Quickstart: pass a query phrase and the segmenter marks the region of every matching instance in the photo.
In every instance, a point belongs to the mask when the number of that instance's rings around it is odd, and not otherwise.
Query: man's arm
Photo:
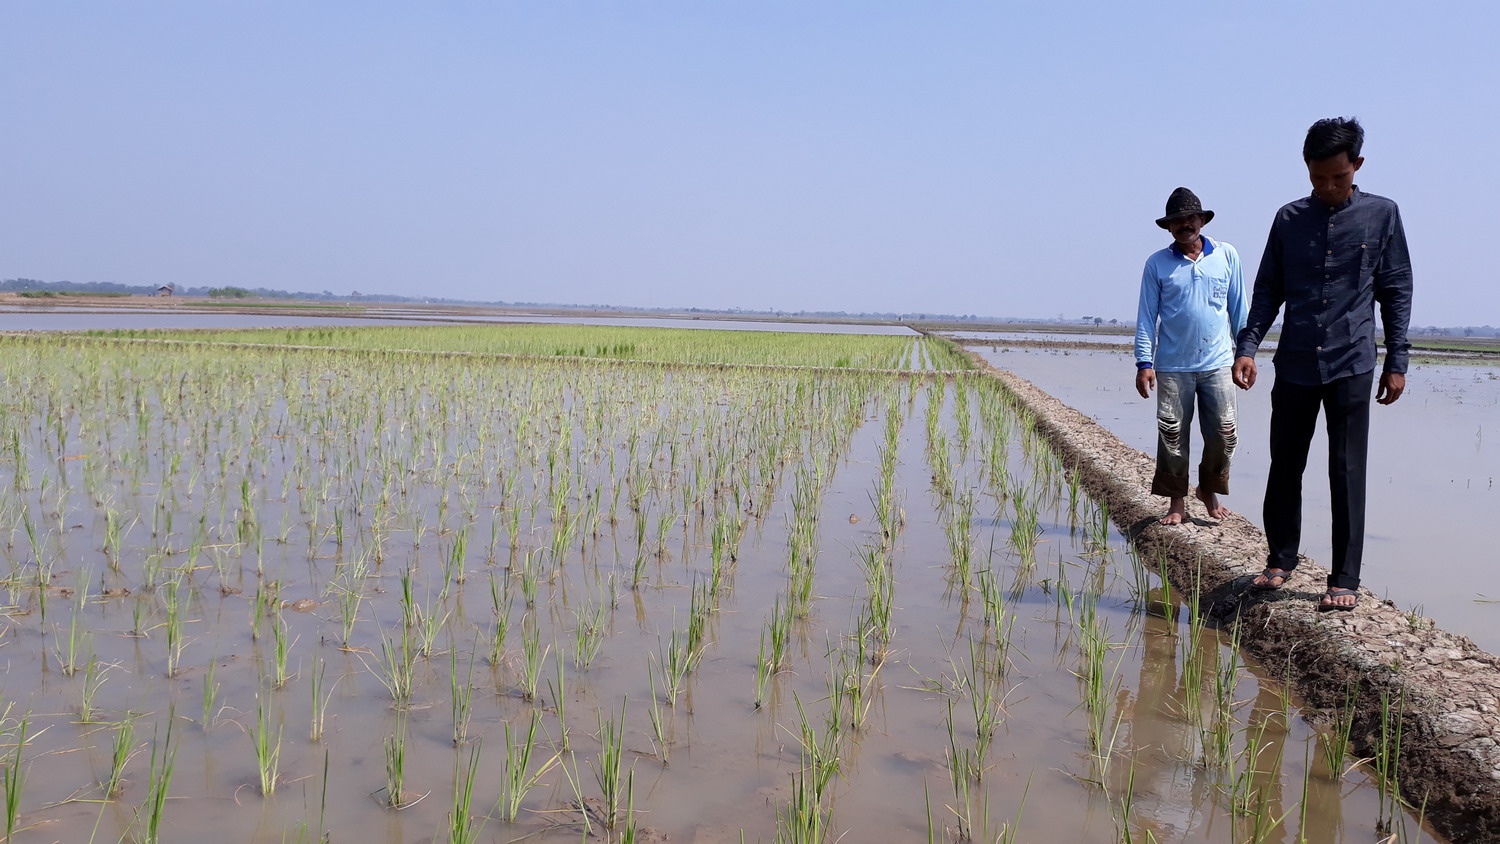
[[[1257,372],[1254,356],[1285,300],[1284,270],[1278,234],[1281,219],[1279,214],[1273,221],[1254,285],[1245,326],[1238,332],[1236,354],[1232,375],[1234,383],[1242,389],[1250,389],[1255,383]]]
[[[1231,338],[1237,338],[1240,332],[1246,327],[1248,315],[1248,298],[1242,275],[1242,265],[1237,252],[1231,248],[1228,255],[1229,259],[1230,279],[1228,294],[1228,311],[1231,334]]]
[[[1137,364],[1136,389],[1143,398],[1149,398],[1149,391],[1156,385],[1153,367],[1157,327],[1160,305],[1160,284],[1149,258],[1143,271],[1139,296],[1135,343],[1135,359]]]
[[[1390,229],[1373,278],[1375,297],[1380,309],[1381,318],[1384,328],[1386,355],[1376,399],[1379,404],[1390,404],[1396,401],[1404,391],[1410,346],[1408,334],[1412,296],[1412,275],[1407,241],[1398,209],[1393,209]]]

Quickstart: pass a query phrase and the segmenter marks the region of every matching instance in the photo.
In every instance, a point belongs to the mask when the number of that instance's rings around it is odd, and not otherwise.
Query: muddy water
[[[1468,635],[1491,653],[1500,652],[1500,589],[1492,575],[1496,554],[1491,525],[1500,502],[1500,367],[1414,362],[1408,375],[1406,392],[1395,405],[1372,407],[1366,546],[1362,577],[1366,585],[1406,609],[1415,609],[1453,631]],[[1150,454],[1155,454],[1154,398],[1146,401],[1135,394],[1130,356],[1111,352],[983,349],[979,352],[994,365],[1013,371],[1102,424],[1128,444]],[[1256,388],[1238,394],[1240,436],[1226,505],[1260,523],[1261,498],[1268,469],[1270,395],[1275,367],[1263,358]],[[1320,421],[1304,480],[1303,553],[1326,564],[1331,557],[1326,438]]]
[[[1084,500],[1071,501],[1055,465],[1032,449],[1019,426],[1001,435],[971,399],[973,437],[965,448],[951,389],[935,418],[936,445],[923,427],[932,393],[919,385],[883,386],[860,397],[850,438],[808,439],[839,420],[810,415],[779,481],[750,491],[747,528],[708,627],[700,664],[673,707],[650,677],[666,639],[687,627],[693,586],[711,577],[709,527],[675,497],[692,476],[678,449],[737,449],[734,438],[701,437],[676,411],[720,395],[726,427],[757,396],[838,405],[837,393],[817,382],[794,394],[770,379],[721,384],[715,375],[678,373],[660,390],[652,376],[467,363],[461,379],[434,362],[406,362],[400,372],[365,372],[346,356],[257,354],[168,360],[180,353],[122,349],[100,391],[132,371],[159,372],[138,394],[155,402],[146,421],[81,431],[82,417],[110,406],[61,377],[11,386],[41,399],[16,435],[33,451],[20,484],[14,454],[5,466],[7,525],[23,503],[54,556],[44,591],[24,583],[39,572],[24,525],[8,532],[13,584],[4,646],[8,744],[27,715],[19,841],[87,841],[140,835],[152,750],[175,749],[162,841],[290,840],[446,841],[457,763],[482,752],[472,815],[492,810],[504,771],[505,729],[540,711],[545,736],[530,769],[559,754],[513,823],[490,819],[479,841],[580,841],[576,794],[598,801],[599,721],[621,711],[639,823],[676,841],[773,841],[803,759],[802,720],[821,738],[830,730],[829,655],[853,647],[867,590],[855,553],[881,543],[874,503],[887,407],[901,410],[894,486],[905,520],[892,545],[896,611],[887,658],[862,670],[869,715],[836,743],[840,771],[821,799],[832,841],[924,840],[930,817],[950,841],[962,821],[980,841],[1017,829],[1015,840],[1107,842],[1151,832],[1157,841],[1372,840],[1380,812],[1378,790],[1362,771],[1332,776],[1320,762],[1319,735],[1214,632],[1138,611],[1152,583],[1136,579],[1125,547]],[[505,425],[495,426],[496,393],[557,378],[567,385],[538,399],[530,425],[567,416],[584,447],[582,408],[603,408],[608,462],[626,461],[628,421],[645,415],[665,423],[638,459],[663,477],[642,500],[670,518],[663,544],[648,554],[643,582],[631,589],[637,543],[627,509],[567,545],[565,558],[547,570],[528,611],[517,569],[548,546],[548,504],[512,556],[503,537],[493,564],[484,553],[491,522],[509,512],[495,478],[511,473]],[[784,599],[799,470],[827,469],[817,507],[815,599],[791,630],[791,661],[755,706],[760,641],[773,605]],[[1004,584],[1004,622],[990,625],[978,590],[958,577],[945,524],[956,505],[933,484],[939,450],[958,490],[975,494],[974,569],[993,568]],[[398,706],[379,679],[382,641],[401,637],[403,574],[425,618],[440,618],[432,656],[416,658],[412,700]],[[393,522],[346,649],[332,583],[352,562],[383,506]],[[185,642],[178,670],[169,677],[164,588],[146,586],[144,569],[153,563],[184,568]],[[974,747],[974,686],[1000,706],[999,729],[963,795],[949,775],[951,753]],[[1082,646],[1086,617],[1102,636],[1104,748],[1090,744]],[[263,541],[237,542],[216,507],[240,505],[235,463],[243,457]],[[391,377],[411,386],[388,427],[364,428],[356,399]],[[587,670],[574,659],[576,610],[604,601],[609,635]],[[1205,726],[1218,673],[1228,678],[1228,756],[1207,764]],[[282,748],[274,795],[262,796],[252,741],[260,709]],[[405,722],[407,807],[385,807],[385,743]],[[131,721],[136,748],[117,798],[99,803],[117,725]],[[124,534],[121,571],[109,571],[107,518],[85,492],[93,486],[114,510],[144,517]],[[479,504],[460,579],[443,576],[465,495]],[[522,695],[527,616],[545,653],[538,700]],[[97,672],[64,673],[74,617],[90,634]],[[513,624],[499,660],[489,661],[493,573]],[[469,738],[454,748],[451,681],[474,688]],[[258,591],[282,609],[288,678],[276,688],[276,612],[255,612]],[[197,367],[244,385],[192,405]],[[1035,503],[1039,542],[1013,542],[1019,500]],[[68,455],[41,463],[59,415],[67,407]],[[370,489],[369,498],[318,506],[315,491]],[[377,501],[384,471],[412,479],[388,505]],[[284,403],[259,427],[265,384],[282,385]],[[324,736],[310,740],[315,695],[327,704]],[[655,747],[650,712],[657,701],[670,750]],[[544,492],[526,475],[510,506]],[[128,450],[152,449],[137,483]],[[465,449],[480,454],[484,472],[454,462]],[[1010,482],[997,486],[990,455],[1002,460]],[[66,590],[85,587],[94,595],[80,607]],[[1399,816],[1408,841],[1420,837],[1414,820]],[[378,461],[414,454],[417,462],[386,467]],[[173,453],[197,463],[169,471]],[[350,533],[341,546],[332,511]],[[92,685],[90,719],[79,710]]]

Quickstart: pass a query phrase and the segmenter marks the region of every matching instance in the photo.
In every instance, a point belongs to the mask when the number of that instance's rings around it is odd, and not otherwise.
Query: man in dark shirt
[[[1271,461],[1263,512],[1269,550],[1267,567],[1252,585],[1259,589],[1279,589],[1297,563],[1301,530],[1301,482],[1320,407],[1326,414],[1333,527],[1333,568],[1319,610],[1348,610],[1356,606],[1364,536],[1365,490],[1370,398],[1375,365],[1374,312],[1379,305],[1386,351],[1376,402],[1391,405],[1404,391],[1409,349],[1407,337],[1413,284],[1407,244],[1397,205],[1387,198],[1361,192],[1352,180],[1362,163],[1363,128],[1353,119],[1318,120],[1308,131],[1302,152],[1314,192],[1281,208],[1275,217],[1254,285],[1246,327],[1239,334],[1232,374],[1237,387],[1251,389],[1257,373],[1254,355],[1284,303],[1286,311],[1275,355],[1276,381],[1272,389]]]

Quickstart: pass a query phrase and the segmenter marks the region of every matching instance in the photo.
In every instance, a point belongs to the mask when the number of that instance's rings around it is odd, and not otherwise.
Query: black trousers
[[[1273,387],[1270,435],[1270,466],[1263,511],[1269,549],[1268,566],[1288,570],[1295,568],[1300,547],[1302,511],[1302,480],[1320,409],[1325,413],[1329,442],[1329,476],[1331,497],[1333,557],[1328,587],[1353,589],[1358,587],[1364,541],[1369,418],[1374,372],[1369,372],[1310,387],[1278,379]]]

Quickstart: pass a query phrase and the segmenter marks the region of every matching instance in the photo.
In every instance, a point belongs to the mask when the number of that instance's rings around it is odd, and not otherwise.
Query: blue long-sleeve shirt
[[[1143,271],[1136,327],[1135,354],[1138,366],[1150,365],[1162,372],[1206,372],[1228,366],[1234,361],[1234,337],[1247,323],[1246,295],[1239,256],[1232,245],[1203,237],[1203,252],[1196,261],[1190,260],[1173,246],[1154,252],[1147,260]]]
[[[1359,191],[1356,186],[1348,201],[1334,208],[1311,195],[1283,206],[1274,218],[1255,282],[1248,321],[1238,337],[1237,356],[1253,356],[1284,303],[1286,311],[1274,359],[1277,377],[1311,387],[1375,369],[1374,306],[1379,305],[1385,336],[1386,372],[1406,373],[1410,346],[1407,337],[1412,295],[1412,275],[1406,237],[1395,201]]]

